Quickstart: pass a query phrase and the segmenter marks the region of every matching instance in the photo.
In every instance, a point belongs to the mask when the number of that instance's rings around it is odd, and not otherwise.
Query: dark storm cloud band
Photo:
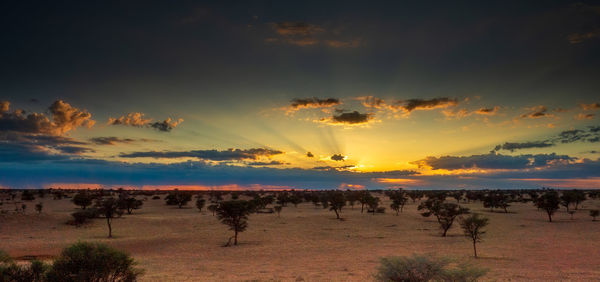
[[[126,153],[121,153],[119,157],[128,158],[140,158],[144,157],[151,158],[165,158],[169,159],[180,158],[194,158],[206,160],[218,161],[241,160],[255,160],[261,157],[271,157],[271,156],[283,154],[282,151],[263,148],[253,148],[251,149],[231,149],[222,151],[216,150],[199,150],[171,152],[159,152],[155,151]]]
[[[540,154],[534,155],[530,154],[513,156],[490,153],[488,154],[465,156],[446,156],[436,157],[430,156],[412,163],[422,167],[429,167],[434,170],[442,169],[453,170],[477,168],[482,169],[522,169],[543,167],[558,161],[572,161],[576,159],[566,155],[558,155],[554,153],[550,154]]]

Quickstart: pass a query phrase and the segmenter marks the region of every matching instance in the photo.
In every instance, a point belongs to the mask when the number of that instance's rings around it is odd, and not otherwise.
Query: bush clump
[[[51,268],[46,275],[47,281],[51,282],[58,281],[121,281],[125,282],[132,281],[136,281],[143,271],[134,267],[137,263],[128,254],[111,248],[103,244],[94,243],[78,242],[63,250],[60,256],[54,262]]]
[[[381,263],[375,276],[376,281],[388,282],[405,281],[417,282],[434,281],[475,281],[486,273],[487,270],[475,267],[465,263],[455,264],[451,259],[445,258],[435,258],[427,256],[415,255],[411,257],[392,257],[382,258]]]

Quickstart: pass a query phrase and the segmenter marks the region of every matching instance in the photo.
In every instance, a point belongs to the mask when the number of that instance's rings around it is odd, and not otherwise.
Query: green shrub
[[[93,219],[98,217],[98,210],[93,208],[91,208],[84,210],[80,210],[73,213],[71,215],[74,219],[68,223],[78,226],[82,225],[88,222],[88,220]]]
[[[111,248],[103,244],[93,243],[79,242],[65,249],[61,254],[54,262],[51,269],[46,276],[49,282],[59,281],[61,282],[80,281],[136,281],[143,271],[134,267],[137,263],[128,254]]]
[[[452,264],[452,260],[447,258],[435,258],[427,256],[414,255],[411,257],[390,257],[381,259],[381,263],[375,276],[375,280],[384,282],[407,281],[415,282],[434,281],[463,282],[476,281],[488,271],[464,263],[460,264]],[[451,264],[455,266],[450,267]]]

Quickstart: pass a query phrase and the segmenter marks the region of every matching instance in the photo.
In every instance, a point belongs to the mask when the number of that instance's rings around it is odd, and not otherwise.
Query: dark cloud
[[[497,145],[494,149],[494,151],[504,150],[508,150],[512,152],[516,150],[524,149],[539,148],[545,148],[550,147],[555,145],[554,143],[547,141],[533,141],[529,142],[520,142],[522,143],[514,142],[507,142],[501,145]]]
[[[589,142],[591,143],[600,142],[600,126],[591,126],[584,129],[577,129],[562,131],[557,135],[542,141],[513,142],[508,142],[496,146],[492,151],[506,150],[513,151],[522,149],[541,148],[545,148],[554,146],[558,143],[563,144],[578,142]]]
[[[335,154],[331,156],[330,159],[336,161],[344,161],[346,157],[340,154]]]
[[[343,166],[317,166],[312,168],[312,169],[317,170],[337,170],[335,171],[347,170],[347,169],[355,167],[355,165],[345,165]]]
[[[340,103],[339,99],[335,98],[330,98],[322,99],[315,97],[311,97],[313,98],[297,98],[293,99],[290,106],[292,109],[311,108],[322,108],[335,106],[340,104]]]
[[[288,165],[290,164],[285,162],[273,160],[268,162],[259,161],[255,162],[251,162],[247,163],[248,165],[255,166],[267,166],[284,165]]]
[[[307,152],[306,155],[308,158],[313,158],[314,156],[311,152]]]
[[[546,117],[552,117],[553,115],[548,113],[548,109],[545,106],[541,105],[540,106],[536,106],[534,107],[528,108],[529,112],[525,113],[520,116],[522,118],[527,118],[534,119]]]
[[[35,146],[26,144],[12,143],[8,143],[0,142],[0,163],[26,163],[40,161],[60,160],[69,158],[70,157],[65,155],[59,154],[54,154],[49,151],[46,147],[40,146]]]
[[[368,113],[364,113],[364,114],[358,112],[358,111],[355,111],[351,112],[347,112],[332,116],[330,122],[334,123],[349,124],[362,124],[366,123],[370,120],[372,119],[372,115]]]
[[[271,25],[275,32],[280,35],[287,36],[309,36],[326,31],[320,26],[307,23],[303,22],[279,22],[277,23],[272,23]]]
[[[71,154],[78,155],[80,154],[93,152],[95,151],[89,148],[77,146],[59,146],[55,148],[61,153],[66,154]]]
[[[440,169],[452,170],[473,168],[488,169],[521,169],[542,167],[558,161],[571,161],[576,159],[565,155],[558,155],[554,153],[550,154],[540,154],[534,155],[528,154],[513,156],[490,153],[490,154],[463,156],[448,156],[436,157],[430,156],[424,159],[412,163],[421,167],[425,166],[430,167],[435,170]]]
[[[119,143],[124,143],[128,144],[136,141],[135,139],[127,138],[123,138],[111,136],[112,137],[98,137],[90,138],[89,141],[97,145],[116,145]]]
[[[426,110],[438,108],[444,108],[450,106],[454,106],[458,104],[457,99],[450,98],[446,97],[441,98],[425,99],[411,99],[398,102],[397,104],[402,105],[401,107],[406,111],[410,112],[414,110]]]
[[[171,118],[167,118],[167,119],[161,122],[155,122],[150,124],[150,128],[151,127],[159,131],[165,132],[169,132],[183,121],[183,119],[173,120]]]
[[[128,158],[139,158],[143,157],[156,158],[194,158],[206,160],[219,161],[244,160],[255,160],[261,157],[270,157],[276,155],[283,154],[282,151],[263,148],[254,148],[250,149],[230,149],[222,151],[214,150],[203,150],[181,151],[174,152],[174,151],[161,152],[153,151],[143,152],[121,153],[119,157]]]

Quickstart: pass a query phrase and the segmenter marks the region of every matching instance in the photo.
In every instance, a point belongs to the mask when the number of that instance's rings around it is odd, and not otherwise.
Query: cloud
[[[436,157],[430,156],[411,163],[423,167],[429,167],[434,170],[442,169],[449,170],[467,169],[471,168],[490,169],[522,169],[543,167],[556,162],[571,161],[576,159],[565,155],[558,155],[554,153],[550,154],[542,154],[532,155],[530,154],[514,156],[490,153],[488,154],[465,156],[446,156]]]
[[[393,112],[402,111],[407,115],[416,110],[430,110],[450,107],[458,105],[458,100],[454,98],[443,97],[428,99],[416,99],[398,100],[388,103],[384,100],[373,96],[364,96],[355,98],[361,101],[362,105],[368,108],[385,109],[393,111]],[[465,109],[462,114],[468,114]]]
[[[116,145],[119,143],[131,143],[137,140],[129,138],[123,138],[117,137],[111,136],[113,137],[98,137],[90,138],[89,141],[97,145]]]
[[[282,151],[263,148],[254,148],[250,149],[230,149],[221,151],[215,150],[203,150],[181,151],[168,151],[162,152],[154,151],[122,153],[119,156],[123,158],[139,158],[144,157],[160,159],[161,158],[166,158],[170,159],[175,158],[195,158],[205,160],[219,161],[242,160],[255,160],[264,157],[271,157],[271,156],[283,154]]]
[[[497,145],[494,149],[494,151],[504,150],[508,150],[512,152],[516,150],[524,149],[539,148],[545,148],[554,146],[555,144],[551,142],[547,141],[533,141],[529,142],[520,142],[522,143],[514,142],[507,142],[501,145]]]
[[[109,118],[108,125],[124,125],[138,127],[147,127],[155,129],[159,131],[166,132],[170,132],[174,128],[178,126],[184,120],[182,119],[172,120],[170,117],[162,121],[152,122],[151,118],[146,119],[144,113],[135,112],[133,113],[129,113],[118,118]]]
[[[277,34],[284,36],[310,36],[315,34],[324,32],[325,30],[321,27],[317,25],[310,24],[303,22],[289,22],[285,22],[271,23],[270,25]]]
[[[310,152],[307,152],[306,155],[308,158],[313,158],[314,156],[314,154]]]
[[[10,103],[5,101],[0,104],[0,132],[5,131],[10,131],[24,133],[58,135],[62,135],[79,127],[92,127],[96,121],[91,119],[91,114],[84,110],[80,110],[61,100],[57,100],[48,108],[52,116],[52,121],[44,113],[35,113],[25,114],[25,111],[18,109],[10,113]]]
[[[251,162],[247,163],[248,165],[255,166],[267,166],[284,165],[288,165],[290,164],[285,162],[274,160],[273,160],[269,162],[258,161],[256,162]]]
[[[91,119],[92,115],[88,112],[84,110],[80,110],[61,100],[57,100],[49,107],[49,111],[53,114],[53,124],[56,131],[59,136],[65,133],[78,127],[86,127],[91,128],[95,123],[95,121]]]
[[[567,36],[567,40],[572,44],[578,44],[583,42],[584,41],[598,37],[600,34],[600,30],[598,29],[597,29],[592,31],[579,33],[574,33],[570,34]]]
[[[578,105],[585,111],[592,110],[596,110],[600,109],[600,103],[593,103],[587,104],[583,103]]]
[[[484,115],[490,115],[488,116],[496,115],[498,112],[499,108],[500,107],[496,106],[492,108],[481,108],[477,110],[474,112],[475,114]]]
[[[562,131],[557,135],[541,141],[512,142],[508,142],[496,146],[492,151],[507,150],[512,151],[523,149],[554,147],[558,143],[565,144],[582,141],[591,143],[600,142],[600,126],[590,126],[584,129],[577,129]]]
[[[331,156],[330,159],[334,161],[343,161],[347,158],[346,157],[340,154],[335,154]]]
[[[338,124],[351,124],[349,125],[363,124],[368,123],[372,118],[372,114],[366,113],[359,113],[358,111],[355,111],[351,112],[345,112],[338,115],[333,115],[330,120],[331,123]]]
[[[150,124],[150,128],[151,127],[159,131],[165,132],[169,132],[183,121],[184,120],[180,118],[177,120],[172,120],[171,118],[167,118],[167,119],[161,122],[155,122]]]
[[[361,45],[361,40],[356,38],[352,39],[340,39],[339,30],[329,31],[319,25],[303,22],[299,22],[283,21],[285,22],[270,23],[269,25],[274,33],[274,36],[266,38],[264,42],[271,43],[283,43],[302,47],[322,44],[322,45],[333,48],[355,48]]]
[[[354,39],[352,40],[345,41],[339,40],[327,40],[325,41],[327,45],[327,46],[335,48],[355,48],[360,46],[361,42],[362,41],[358,39]]]
[[[580,120],[591,120],[595,118],[596,114],[588,113],[590,114],[587,114],[581,113],[577,115],[576,114],[575,119]]]
[[[525,108],[530,111],[519,116],[522,118],[525,118],[534,119],[546,117],[553,117],[554,115],[548,113],[548,109],[544,106],[542,105],[538,105],[540,106],[529,107],[531,108]]]
[[[332,107],[340,104],[339,99],[335,98],[328,98],[322,99],[315,97],[310,98],[294,98],[291,102],[290,106],[290,110],[295,110],[307,108],[323,108]]]
[[[445,108],[450,106],[454,106],[458,104],[458,100],[446,97],[442,98],[424,99],[412,99],[406,100],[399,102],[404,105],[402,107],[405,111],[410,112],[414,110],[429,110],[439,108]]]
[[[133,113],[129,113],[118,118],[109,118],[108,123],[108,125],[126,125],[138,127],[143,127],[148,125],[152,120],[153,119],[144,119],[144,113],[135,112]]]

